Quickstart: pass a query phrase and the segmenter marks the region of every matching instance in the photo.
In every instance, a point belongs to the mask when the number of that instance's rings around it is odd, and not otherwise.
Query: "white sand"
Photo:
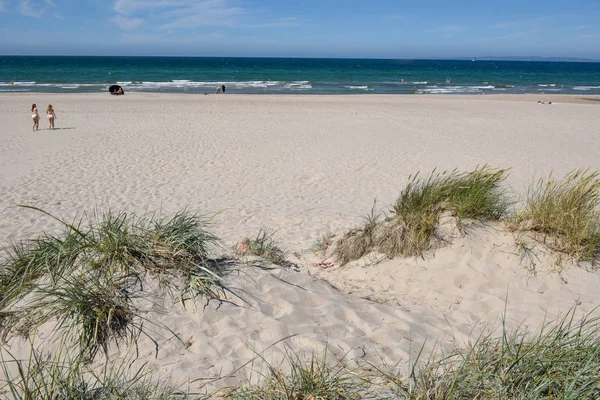
[[[0,239],[17,239],[57,228],[57,222],[36,212],[16,207],[20,204],[32,205],[69,220],[94,208],[169,214],[185,208],[209,214],[224,210],[214,218],[216,232],[228,245],[255,234],[263,225],[277,230],[281,245],[301,257],[289,259],[300,264],[304,273],[249,271],[257,282],[239,277],[230,278],[232,286],[244,287],[253,307],[226,305],[153,315],[193,342],[188,349],[168,338],[159,340],[161,350],[157,360],[148,354],[149,361],[177,379],[215,376],[228,373],[277,340],[296,334],[290,342],[308,351],[333,342],[337,356],[349,351],[348,359],[354,362],[362,357],[376,363],[380,356],[393,363],[406,359],[428,338],[448,344],[461,344],[478,321],[497,322],[507,296],[509,318],[535,328],[547,317],[564,312],[579,299],[581,313],[600,305],[600,276],[573,268],[553,274],[552,258],[541,254],[536,276],[530,275],[514,249],[514,238],[497,227],[454,239],[454,244],[425,259],[399,259],[365,267],[361,261],[344,268],[317,272],[310,246],[323,234],[352,228],[370,209],[375,199],[382,210],[395,200],[411,173],[458,168],[466,170],[482,164],[511,169],[507,185],[519,191],[536,178],[552,173],[559,176],[575,168],[600,168],[600,145],[597,138],[600,121],[600,103],[571,97],[509,96],[320,96],[178,95],[128,93],[120,98],[102,94],[0,94]],[[43,114],[40,132],[31,132],[30,105],[35,101],[42,112],[52,102],[58,117],[55,131],[49,131]],[[327,278],[342,292],[309,276],[307,272]],[[388,302],[378,305],[357,296]],[[536,103],[538,99],[554,101],[552,105]],[[275,275],[300,287],[283,283]]]

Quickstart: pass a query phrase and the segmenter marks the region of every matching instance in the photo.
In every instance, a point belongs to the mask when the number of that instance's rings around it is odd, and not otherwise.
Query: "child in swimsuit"
[[[52,105],[48,105],[48,107],[46,113],[48,118],[49,124],[49,129],[54,129],[54,122],[56,118],[56,114],[55,113]]]
[[[32,113],[32,117],[33,123],[32,130],[38,130],[39,126],[39,115],[36,104],[33,104],[31,108]]]

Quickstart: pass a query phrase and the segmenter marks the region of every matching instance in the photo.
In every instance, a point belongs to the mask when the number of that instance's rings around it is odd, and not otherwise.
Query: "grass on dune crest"
[[[418,173],[409,177],[409,182],[393,205],[388,216],[380,221],[374,210],[367,217],[363,227],[351,231],[341,238],[335,252],[336,259],[343,264],[361,257],[371,251],[377,249],[389,257],[421,255],[432,247],[438,231],[441,216],[447,214],[454,218],[458,228],[462,229],[465,220],[484,222],[498,220],[505,216],[510,205],[506,191],[500,186],[507,176],[507,169],[494,169],[483,165],[470,172],[438,172],[434,171],[426,178],[422,178]]]
[[[529,334],[521,329],[511,330],[504,328],[501,337],[483,336],[467,348],[457,350],[440,360],[416,365],[411,384],[390,374],[388,376],[397,390],[397,398],[438,400],[447,399],[591,399],[600,399],[600,318],[589,315],[579,322],[575,320],[575,307],[563,317],[543,325],[537,333]]]
[[[381,215],[375,211],[376,203],[374,202],[371,212],[363,218],[363,224],[359,227],[351,230],[338,240],[335,250],[336,259],[343,265],[349,262],[360,258],[364,256],[374,249],[378,244],[376,241],[376,230],[379,226]]]
[[[153,216],[138,217],[134,215],[107,212],[75,225],[64,223],[65,229],[62,235],[43,235],[36,239],[11,246],[6,259],[0,266],[0,316],[0,327],[5,338],[10,331],[25,335],[43,323],[53,321],[79,344],[80,348],[92,360],[100,348],[106,352],[108,342],[135,336],[137,330],[133,321],[139,314],[130,300],[143,290],[140,283],[143,276],[149,274],[171,290],[220,299],[225,297],[225,289],[222,285],[218,264],[209,259],[211,250],[217,247],[218,239],[207,230],[207,221],[196,214],[181,213],[167,219],[158,219]]]
[[[560,181],[551,175],[546,179],[541,179],[526,192],[523,209],[519,212],[509,222],[510,230],[529,231],[534,232],[534,238],[551,249],[571,256],[577,261],[596,261],[600,252],[600,171],[577,170],[570,173]]]

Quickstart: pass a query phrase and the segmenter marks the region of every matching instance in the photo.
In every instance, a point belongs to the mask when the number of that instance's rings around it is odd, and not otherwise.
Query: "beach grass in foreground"
[[[141,316],[131,300],[144,296],[141,279],[149,273],[166,290],[176,297],[201,295],[210,298],[225,298],[225,290],[221,283],[219,266],[210,259],[210,251],[218,246],[218,239],[208,231],[206,219],[194,214],[180,213],[169,219],[108,212],[88,219],[85,224],[80,220],[77,225],[65,223],[63,235],[44,235],[34,240],[12,245],[7,258],[0,268],[0,292],[4,294],[0,302],[2,334],[17,333],[27,336],[45,322],[56,321],[57,329],[62,327],[91,361],[101,349],[106,355],[109,342],[134,338],[141,327],[139,320]]]
[[[0,395],[14,399],[141,399],[210,398],[214,394],[192,394],[159,384],[141,370],[133,371],[124,363],[100,372],[87,368],[100,352],[107,357],[111,342],[135,347],[138,336],[144,333],[143,322],[152,324],[137,307],[134,299],[150,295],[141,287],[145,278],[153,279],[164,292],[179,299],[199,297],[221,300],[229,293],[222,280],[225,271],[215,259],[215,252],[223,248],[211,232],[208,218],[182,211],[169,218],[108,212],[63,224],[63,234],[43,234],[36,239],[12,244],[0,266],[0,329],[4,340],[21,334],[31,341],[41,325],[55,324],[51,338],[57,342],[60,349],[51,360],[33,348],[28,360],[18,360],[3,348]],[[544,324],[535,333],[507,327],[503,319],[501,335],[483,334],[473,343],[444,354],[424,359],[421,353],[406,376],[384,365],[350,369],[340,360],[328,360],[327,353],[305,357],[287,346],[283,365],[267,364],[261,385],[250,384],[226,389],[217,396],[235,399],[329,399],[334,400],[368,398],[433,399],[591,399],[600,397],[600,318],[592,313],[578,320],[575,307],[561,318]],[[510,230],[528,233],[555,252],[565,253],[578,261],[595,262],[600,251],[599,210],[600,171],[576,170],[561,180],[543,179],[529,189],[520,210],[510,214],[511,196],[502,186],[508,171],[484,166],[469,172],[432,172],[428,177],[412,176],[387,215],[378,214],[375,204],[360,227],[349,232],[336,243],[335,256],[344,264],[377,250],[389,257],[422,255],[444,241],[440,229],[442,217],[450,217],[460,232],[469,224],[505,221]],[[286,255],[275,240],[275,231],[262,228],[254,238],[244,242],[244,252],[277,264],[284,264]],[[329,233],[320,240],[320,249],[329,247],[332,237]]]

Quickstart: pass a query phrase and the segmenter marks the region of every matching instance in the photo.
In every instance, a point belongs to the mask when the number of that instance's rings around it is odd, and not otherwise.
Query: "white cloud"
[[[19,0],[17,11],[22,15],[34,18],[39,18],[43,16],[46,12],[57,7],[52,0],[45,0],[41,1],[37,0]]]
[[[267,28],[288,27],[301,25],[296,17],[288,17],[286,18],[281,18],[261,23],[250,25],[244,26],[247,28]]]
[[[119,14],[128,15],[141,11],[145,11],[163,8],[181,7],[189,3],[194,3],[193,1],[187,0],[183,0],[179,1],[175,0],[116,0],[113,5],[113,10]]]
[[[252,23],[248,21],[251,17],[251,11],[240,7],[231,5],[238,0],[114,0],[113,9],[116,13],[112,21],[123,29],[132,30],[140,26],[143,18],[147,26],[153,26],[155,30],[172,32],[182,30],[192,30],[196,28],[214,26],[233,27],[250,29],[255,28],[267,28],[286,27],[298,25],[296,18],[280,18]]]
[[[143,19],[137,18],[129,18],[125,16],[121,15],[117,15],[111,19],[112,22],[117,25],[120,29],[125,30],[131,30],[135,29],[141,25],[144,22]]]
[[[121,42],[129,44],[137,44],[141,45],[150,43],[157,44],[175,45],[188,44],[195,44],[201,41],[208,41],[225,38],[225,36],[218,32],[208,33],[209,34],[186,36],[174,38],[158,34],[125,33],[121,35]]]
[[[210,1],[197,4],[187,7],[180,8],[169,11],[160,16],[164,19],[171,19],[171,21],[163,24],[160,27],[161,30],[168,30],[196,28],[202,26],[234,26],[237,22],[239,17],[244,14],[244,10],[240,8],[230,7],[224,7],[212,3],[218,3]]]
[[[528,26],[536,25],[541,22],[549,19],[549,17],[537,17],[537,18],[522,20],[517,20],[509,21],[498,23],[492,26],[495,28],[501,29],[514,27],[523,26],[523,25]]]

